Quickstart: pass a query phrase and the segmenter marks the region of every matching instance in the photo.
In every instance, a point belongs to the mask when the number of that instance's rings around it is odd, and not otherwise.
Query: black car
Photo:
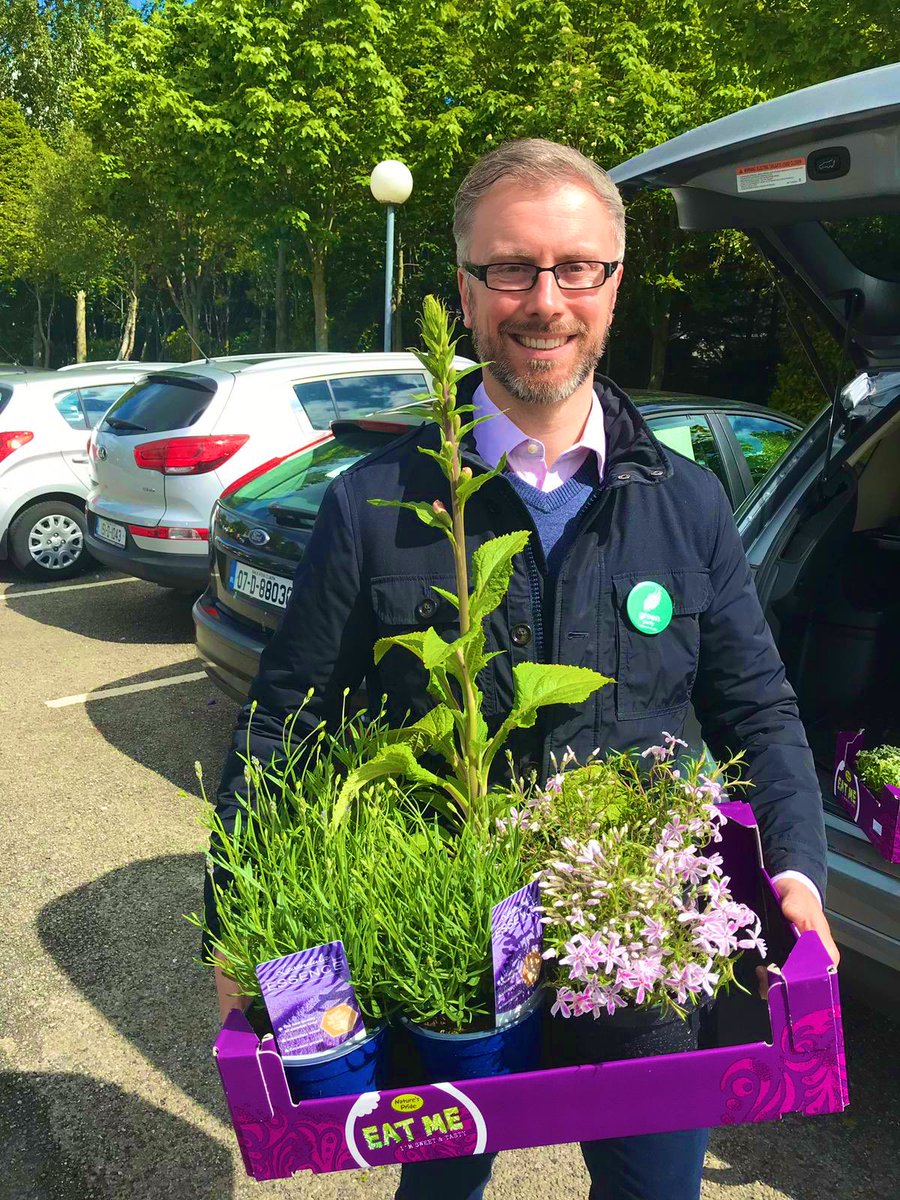
[[[257,671],[260,652],[275,630],[291,593],[292,579],[311,532],[319,505],[330,480],[361,458],[407,430],[414,419],[397,415],[334,422],[332,439],[246,476],[223,494],[214,509],[210,533],[210,579],[208,589],[193,607],[198,651],[209,676],[227,695],[242,702]],[[638,391],[633,395],[658,440],[715,471],[736,507],[796,439],[802,427],[787,417],[762,407],[707,398]]]

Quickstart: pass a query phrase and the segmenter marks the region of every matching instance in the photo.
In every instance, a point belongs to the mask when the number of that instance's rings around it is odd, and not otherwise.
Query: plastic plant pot
[[[543,995],[539,992],[537,997],[516,1022],[503,1027],[468,1033],[446,1033],[434,1031],[403,1018],[401,1019],[419,1055],[425,1082],[444,1082],[520,1073],[539,1069],[541,1063],[543,1014]]]
[[[361,1041],[316,1056],[281,1056],[292,1099],[296,1102],[320,1098],[359,1094],[383,1088],[387,1055],[387,1025],[381,1022]]]

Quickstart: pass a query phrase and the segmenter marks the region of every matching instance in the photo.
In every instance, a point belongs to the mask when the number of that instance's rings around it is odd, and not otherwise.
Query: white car
[[[221,492],[263,464],[329,438],[332,420],[364,416],[407,405],[429,385],[426,373],[412,353],[309,353],[305,354],[223,357],[188,363],[150,378],[116,401],[93,435],[90,448],[93,482],[88,498],[87,546],[94,558],[116,569],[162,585],[192,591],[205,588],[209,573],[208,543],[211,512]]]
[[[18,569],[34,579],[59,580],[74,576],[90,561],[84,543],[85,524],[84,507],[89,485],[87,442],[90,431],[111,404],[158,365],[118,362],[77,364],[54,372],[13,367],[0,368],[0,559],[9,558]]]

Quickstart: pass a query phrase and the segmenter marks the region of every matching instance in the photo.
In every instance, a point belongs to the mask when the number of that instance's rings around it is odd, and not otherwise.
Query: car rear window
[[[130,389],[111,407],[103,423],[103,429],[121,433],[163,432],[187,428],[193,425],[206,410],[215,393],[215,383],[195,379],[154,376]]]
[[[417,396],[428,390],[426,377],[417,371],[340,377],[294,384],[295,399],[314,429],[327,429],[332,421],[338,419],[354,419],[411,404]]]
[[[873,278],[900,283],[900,214],[890,213],[823,223],[827,231],[852,264]]]
[[[293,456],[261,475],[251,480],[228,498],[228,506],[233,508],[252,501],[288,504],[291,509],[303,514],[314,515],[318,510],[325,492],[332,480],[356,462],[404,432],[401,426],[396,434],[362,430],[354,430]]]

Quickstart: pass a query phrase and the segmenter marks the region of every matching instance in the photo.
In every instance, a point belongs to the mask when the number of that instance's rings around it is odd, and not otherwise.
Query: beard
[[[473,324],[471,334],[478,360],[488,363],[487,370],[508,393],[525,404],[536,406],[552,406],[568,399],[593,373],[605,350],[609,334],[609,325],[591,337],[588,327],[579,321],[564,329],[555,329],[551,326],[538,326],[525,328],[511,321],[501,322],[495,335],[480,329],[476,320]],[[569,374],[561,380],[554,381],[546,377],[554,368],[555,363],[542,359],[528,359],[527,374],[520,373],[521,368],[516,368],[506,353],[503,333],[546,338],[575,334],[578,339],[576,360]]]

